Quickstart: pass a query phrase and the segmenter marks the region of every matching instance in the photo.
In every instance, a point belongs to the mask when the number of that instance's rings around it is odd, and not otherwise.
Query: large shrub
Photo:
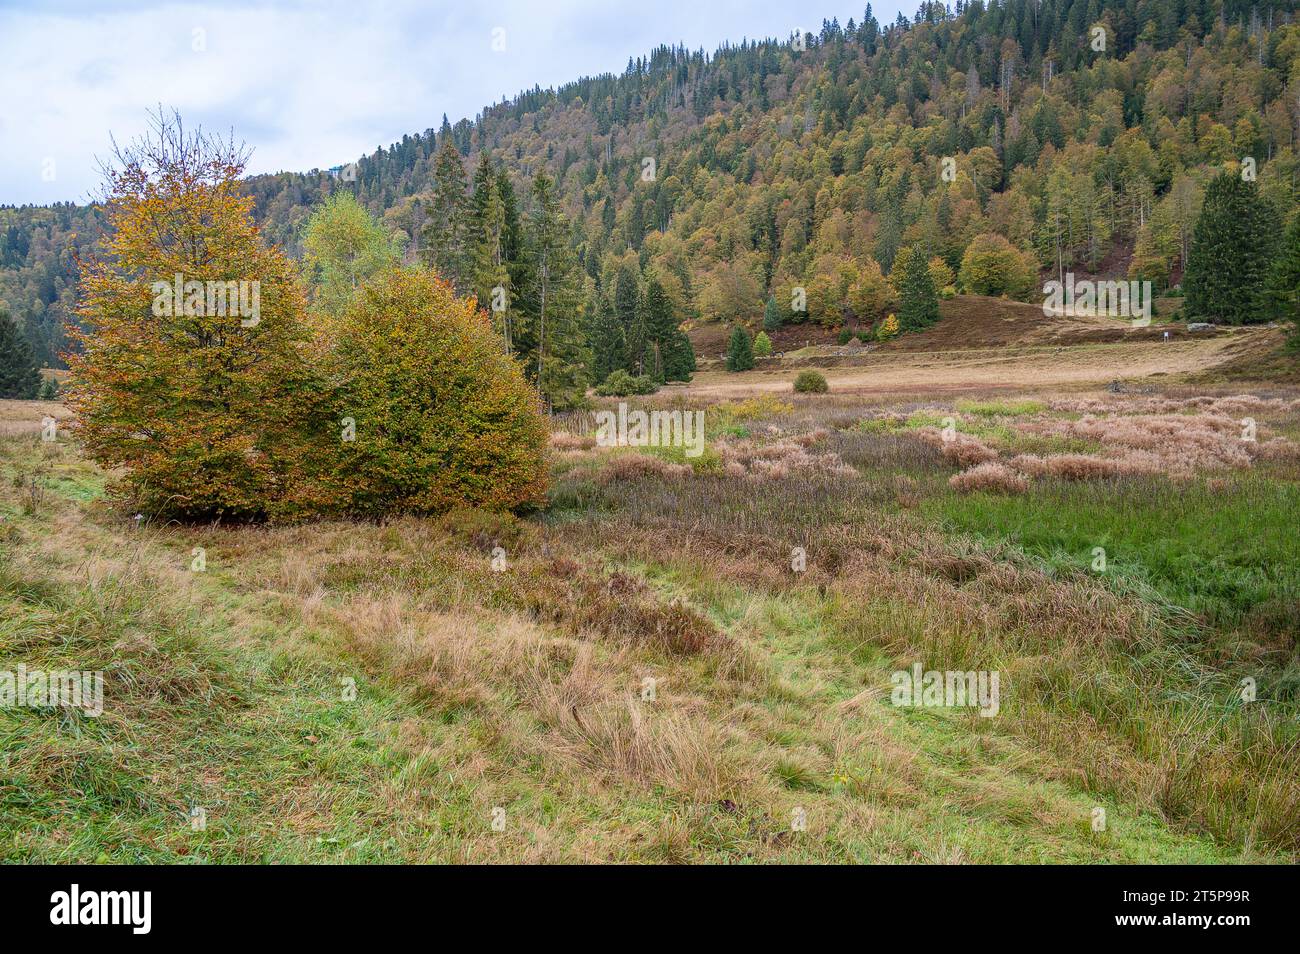
[[[967,248],[962,258],[959,277],[963,290],[972,294],[992,296],[1006,296],[1015,300],[1027,300],[1035,285],[1036,271],[1033,262],[1000,234],[987,233],[976,236]]]
[[[825,376],[814,370],[804,370],[797,375],[793,385],[793,390],[798,393],[826,393],[830,390]]]
[[[658,390],[658,386],[649,375],[634,376],[623,369],[617,369],[609,374],[605,381],[596,387],[596,393],[600,396],[620,396],[652,394]]]
[[[315,511],[332,504],[315,478],[332,454],[317,429],[328,423],[322,407],[327,395],[312,368],[319,358],[303,359],[308,344],[304,300],[292,262],[262,242],[251,216],[253,200],[244,195],[239,178],[245,154],[235,145],[183,130],[178,120],[158,115],[151,135],[118,153],[118,166],[109,172],[105,212],[110,231],[93,260],[84,267],[78,307],[85,330],[72,332],[82,351],[69,357],[73,384],[69,398],[85,448],[95,460],[122,473],[113,490],[143,512],[192,519],[258,519]]]
[[[391,267],[364,284],[338,321],[330,368],[338,383],[337,412],[352,423],[351,439],[336,438],[338,461],[334,476],[351,512],[373,515],[397,512],[440,513],[463,505],[505,510],[540,499],[545,489],[544,447],[546,436],[537,395],[516,363],[506,356],[488,321],[471,300],[457,297],[451,285],[426,270]]]

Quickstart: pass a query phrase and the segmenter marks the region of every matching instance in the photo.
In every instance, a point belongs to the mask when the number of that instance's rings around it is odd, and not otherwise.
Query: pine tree
[[[429,217],[423,231],[425,261],[463,295],[471,290],[471,253],[469,236],[467,180],[463,162],[449,135],[443,135],[434,164],[432,194],[428,208]]]
[[[664,376],[666,381],[689,381],[696,369],[696,361],[693,346],[685,332],[677,328],[663,348]]]
[[[0,309],[0,398],[29,399],[36,397],[40,386],[40,375],[35,363],[31,347],[25,336],[5,310]]]
[[[530,222],[529,259],[533,263],[531,295],[537,306],[537,339],[535,364],[530,363],[540,390],[554,408],[572,407],[586,391],[585,369],[589,359],[583,344],[579,316],[581,289],[578,283],[578,271],[569,243],[568,224],[560,208],[553,181],[545,172],[539,172],[533,182],[534,208]]]
[[[506,209],[498,188],[498,180],[489,155],[484,151],[475,172],[474,188],[470,206],[470,236],[472,260],[472,286],[480,306],[489,310],[494,326],[502,338],[506,352],[511,355],[514,351],[510,273],[507,268],[506,235]]]
[[[760,331],[755,337],[753,344],[753,348],[755,357],[767,357],[771,355],[773,350],[772,342],[768,335],[764,331]]]
[[[1203,207],[1195,227],[1184,281],[1186,310],[1190,316],[1212,319],[1235,325],[1265,321],[1271,311],[1267,288],[1276,248],[1277,220],[1272,208],[1260,197],[1256,183],[1243,181],[1239,174],[1223,173],[1214,179],[1207,188]]]
[[[939,318],[939,299],[929,267],[928,257],[919,246],[911,246],[900,251],[894,263],[894,268],[899,277],[896,283],[900,300],[898,316],[901,329],[907,331],[919,331],[937,322]]]
[[[1270,275],[1268,290],[1270,302],[1275,318],[1291,323],[1290,342],[1293,349],[1300,347],[1300,216],[1297,216],[1287,231]]]
[[[773,295],[767,301],[764,311],[763,326],[763,330],[771,332],[776,330],[781,326],[782,320],[781,311]]]
[[[673,340],[678,331],[672,304],[660,282],[652,276],[647,282],[645,292],[639,302],[640,324],[645,330],[647,344],[645,349],[646,371],[658,383],[666,381],[664,351],[671,348]]]
[[[594,311],[589,339],[592,356],[592,379],[595,384],[602,383],[614,370],[626,370],[627,359],[623,327],[613,307],[603,295],[596,291],[592,306]]]
[[[743,326],[738,324],[733,327],[733,331],[729,343],[726,365],[727,371],[736,372],[749,370],[754,367],[754,358],[751,340]]]
[[[634,375],[644,374],[648,335],[643,320],[643,315],[640,303],[639,276],[634,262],[629,262],[620,267],[615,283],[614,308],[622,329],[625,346],[625,362],[623,367]]]

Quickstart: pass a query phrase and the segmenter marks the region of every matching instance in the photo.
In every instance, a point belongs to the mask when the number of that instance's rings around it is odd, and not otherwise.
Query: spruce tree
[[[1287,231],[1270,275],[1268,290],[1270,303],[1274,317],[1290,323],[1290,343],[1293,349],[1300,348],[1300,216],[1297,216]]]
[[[1190,315],[1236,325],[1266,321],[1270,313],[1268,284],[1276,249],[1277,220],[1271,206],[1260,196],[1256,183],[1243,181],[1239,174],[1222,173],[1208,185],[1201,212],[1194,229],[1184,282],[1186,311]]]
[[[428,208],[429,218],[424,228],[423,245],[426,262],[463,295],[472,290],[471,263],[469,234],[467,180],[462,160],[449,135],[444,135],[434,162],[432,194]]]
[[[526,370],[536,381],[542,393],[554,408],[567,408],[576,404],[585,392],[585,368],[589,358],[585,353],[579,319],[581,288],[578,282],[579,272],[569,242],[569,225],[561,209],[553,180],[545,172],[539,172],[533,182],[534,207],[529,224],[530,300],[536,303],[536,353]]]
[[[470,203],[470,217],[471,285],[481,307],[490,311],[494,326],[502,337],[507,353],[514,353],[514,326],[511,312],[512,292],[505,241],[506,210],[498,188],[498,179],[488,154],[483,152],[475,172],[474,189]]]
[[[627,361],[623,327],[613,307],[603,295],[597,291],[593,305],[594,311],[590,334],[590,348],[592,355],[592,381],[597,384],[602,383],[614,370],[626,370]]]
[[[640,325],[645,328],[647,342],[646,351],[646,372],[657,382],[661,383],[666,380],[665,350],[671,350],[674,337],[678,332],[672,304],[660,282],[652,276],[647,282],[645,292],[640,301]]]
[[[770,332],[777,330],[780,326],[782,322],[781,312],[774,296],[770,296],[765,305],[763,323],[763,330]]]
[[[928,264],[928,257],[920,246],[911,246],[900,251],[893,266],[899,277],[896,283],[900,301],[898,316],[901,329],[907,331],[919,331],[937,322],[939,318],[939,299]]]
[[[686,333],[676,328],[673,334],[663,347],[664,375],[666,381],[689,381],[696,369],[696,363],[694,349]]]
[[[625,351],[624,368],[634,375],[644,374],[648,335],[643,320],[643,314],[640,305],[639,274],[634,261],[620,266],[615,283],[614,309],[622,328]]]
[[[36,397],[40,386],[40,375],[35,363],[32,350],[25,336],[6,311],[0,309],[0,398],[29,399]]]
[[[736,372],[749,370],[754,367],[754,358],[751,340],[746,330],[740,325],[735,325],[730,340],[726,363],[727,371]]]

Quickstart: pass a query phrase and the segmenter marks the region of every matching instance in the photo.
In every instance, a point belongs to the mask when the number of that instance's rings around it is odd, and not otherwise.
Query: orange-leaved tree
[[[462,505],[506,510],[541,500],[547,483],[543,450],[547,437],[536,391],[526,380],[519,365],[504,353],[500,338],[473,299],[458,298],[451,285],[425,269],[392,266],[367,280],[334,325],[330,377],[338,382],[337,407],[350,423],[335,478],[351,512],[373,515],[398,512],[437,513]]]
[[[318,511],[333,505],[315,476],[331,468],[337,449],[327,437],[329,395],[314,367],[320,363],[304,320],[305,304],[293,264],[263,242],[251,218],[252,199],[241,194],[238,181],[247,153],[238,145],[183,128],[180,117],[152,116],[152,133],[116,153],[117,162],[107,171],[105,206],[109,227],[103,246],[83,270],[78,311],[85,327],[71,331],[81,350],[67,356],[74,381],[69,400],[77,414],[79,433],[91,457],[124,473],[117,489],[144,512],[190,519],[260,519]]]

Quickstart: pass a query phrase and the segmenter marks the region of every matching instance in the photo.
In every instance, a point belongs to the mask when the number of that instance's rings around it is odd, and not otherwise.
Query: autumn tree
[[[313,307],[328,315],[340,314],[362,282],[401,259],[401,251],[397,244],[386,232],[382,224],[348,192],[340,191],[329,197],[309,218],[303,234],[303,271]]]
[[[85,325],[74,336],[81,350],[69,356],[73,384],[69,398],[84,446],[93,459],[122,473],[114,488],[142,512],[192,519],[249,519],[290,516],[327,507],[332,503],[315,478],[332,450],[326,440],[328,387],[313,371],[320,359],[307,335],[304,299],[293,264],[280,252],[264,244],[252,220],[252,199],[243,194],[239,179],[247,153],[238,145],[185,129],[179,117],[157,114],[150,134],[118,151],[108,177],[104,207],[109,231],[93,260],[83,270],[78,311]]]
[[[1034,289],[1036,273],[1032,262],[1001,235],[986,233],[974,238],[963,255],[958,277],[964,291],[971,294],[1008,297],[1015,300],[1026,300]]]

